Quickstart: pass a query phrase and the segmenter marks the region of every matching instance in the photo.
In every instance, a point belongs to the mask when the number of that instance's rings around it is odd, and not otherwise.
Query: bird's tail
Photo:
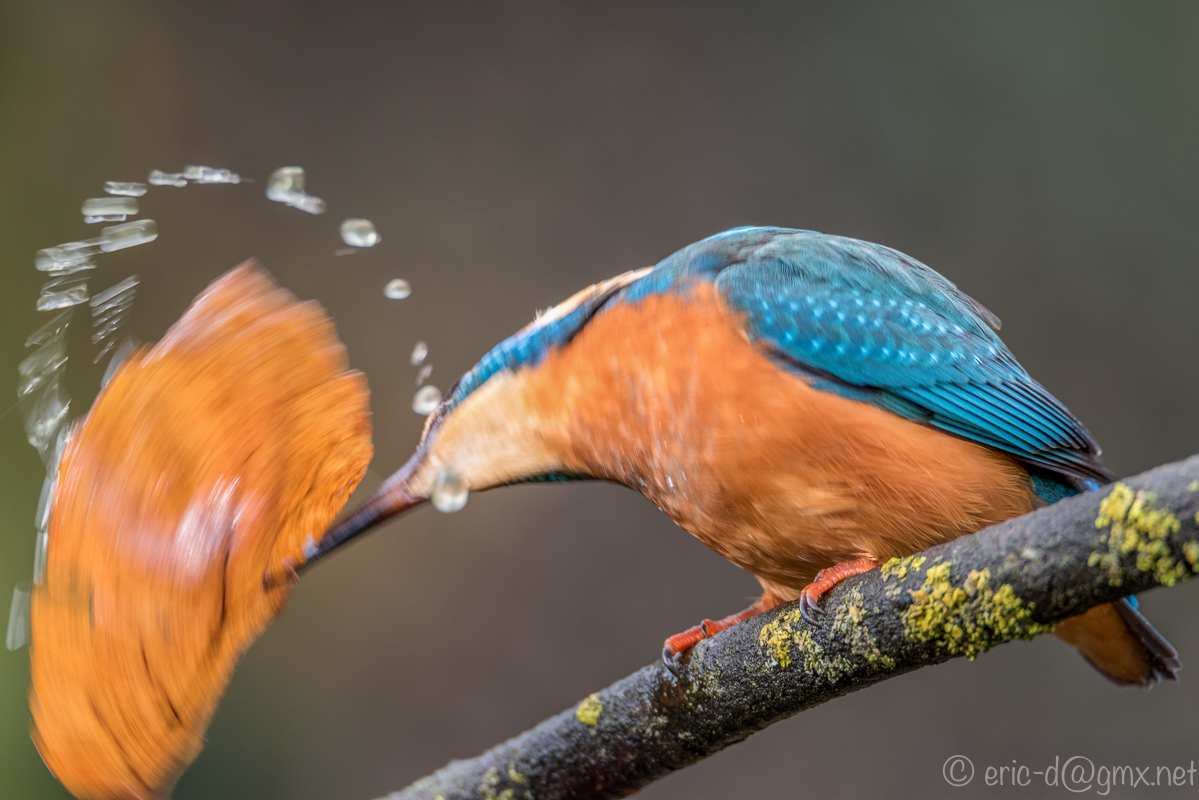
[[[1067,619],[1057,625],[1054,632],[1060,638],[1072,645],[1097,669],[1116,684],[1125,685],[1149,686],[1163,679],[1176,680],[1181,666],[1177,652],[1152,626],[1128,599],[1124,598],[1114,603],[1098,606],[1081,615]]]

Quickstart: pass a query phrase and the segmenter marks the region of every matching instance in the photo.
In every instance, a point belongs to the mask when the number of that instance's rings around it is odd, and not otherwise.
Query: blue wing
[[[1075,479],[1107,481],[1112,477],[1098,459],[1099,447],[1081,423],[1022,368],[995,333],[1000,321],[931,268],[893,249],[853,239],[779,228],[741,228],[703,240],[671,256],[630,291],[651,292],[688,275],[713,279],[731,306],[742,314],[750,340],[765,342],[784,366],[807,376],[817,388],[874,404],[949,433],[1001,450],[1032,466]]]

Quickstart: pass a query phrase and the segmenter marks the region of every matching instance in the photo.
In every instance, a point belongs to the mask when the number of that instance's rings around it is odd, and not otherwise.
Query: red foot
[[[824,614],[818,604],[820,597],[846,578],[866,572],[879,566],[879,562],[870,556],[840,563],[819,572],[814,581],[803,589],[799,597],[801,616],[810,623],[815,624],[815,614]]]
[[[776,604],[768,604],[761,598],[757,603],[741,612],[729,616],[717,621],[706,619],[701,623],[669,638],[664,642],[663,659],[667,668],[677,676],[681,667],[681,659],[692,647],[704,638],[708,638],[749,618],[772,608]]]

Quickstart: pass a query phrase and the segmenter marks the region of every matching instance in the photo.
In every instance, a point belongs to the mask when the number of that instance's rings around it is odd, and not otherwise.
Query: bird
[[[579,291],[497,345],[455,383],[428,418],[415,454],[373,494],[306,552],[308,564],[378,524],[451,488],[472,492],[524,482],[598,480],[620,483],[649,498],[681,528],[759,580],[763,594],[750,608],[715,621],[709,619],[664,641],[663,660],[676,675],[688,651],[700,640],[783,603],[799,600],[804,618],[814,620],[821,596],[841,580],[1112,481],[1095,440],[1078,419],[1023,368],[998,336],[1000,319],[933,269],[895,249],[852,238],[778,227],[738,227],[691,244],[651,267],[629,271]],[[1177,651],[1142,617],[1131,596],[1063,621],[1054,630],[1116,684],[1145,686],[1178,676]]]

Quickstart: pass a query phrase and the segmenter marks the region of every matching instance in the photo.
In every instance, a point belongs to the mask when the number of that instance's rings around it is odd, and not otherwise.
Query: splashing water
[[[49,457],[51,445],[66,419],[70,404],[69,397],[62,388],[60,375],[56,373],[49,377],[35,390],[20,398],[27,440],[36,448],[46,461]]]
[[[106,388],[117,370],[120,366],[134,350],[134,343],[131,338],[127,338],[117,347],[116,347],[101,379],[101,389]],[[99,357],[96,360],[98,363]]]
[[[68,308],[53,317],[46,323],[27,338],[24,346],[30,347],[36,344],[46,344],[61,336],[64,336],[73,314],[73,308]]]
[[[81,213],[86,217],[121,216],[135,215],[139,213],[139,203],[134,197],[104,197],[90,198],[84,201],[81,207]]]
[[[66,420],[70,401],[61,385],[61,373],[67,361],[66,333],[71,314],[69,310],[57,315],[28,338],[26,346],[38,345],[35,350],[18,365],[18,401],[21,408],[27,439],[39,452],[44,462],[56,471],[56,451],[52,451],[52,445]],[[38,521],[48,510],[48,506],[39,506]]]
[[[105,252],[111,252],[147,243],[155,240],[158,236],[157,223],[151,219],[144,219],[104,228],[101,232],[101,250]]]
[[[415,393],[412,403],[412,407],[414,412],[423,416],[426,416],[434,411],[440,403],[442,399],[442,393],[437,387],[430,385],[421,388]]]
[[[92,257],[101,252],[101,239],[97,238],[75,242],[71,242],[40,250],[36,253],[35,266],[39,271],[63,274],[94,269],[96,265],[91,261]]]
[[[105,184],[105,192],[111,195],[117,195],[135,197],[139,197],[145,195],[148,188],[145,183],[133,182],[107,181]]]
[[[61,278],[46,283],[41,289],[41,293],[36,305],[37,311],[48,311],[73,306],[87,301],[89,295],[86,283],[80,282],[78,278],[72,285],[66,285]]]
[[[438,472],[430,492],[430,501],[437,510],[443,513],[454,513],[465,507],[469,494],[469,490],[466,484],[456,470],[451,467],[447,467]]]
[[[139,276],[135,274],[98,293],[88,301],[92,308],[93,326],[92,343],[101,346],[92,363],[98,363],[100,359],[116,346],[117,339],[115,335],[127,317],[132,306],[135,290],[140,281]]]
[[[17,582],[14,591],[7,631],[6,644],[8,650],[13,651],[29,643],[30,635],[30,603],[31,587],[28,581]]]
[[[388,282],[384,289],[384,293],[387,298],[395,300],[401,300],[411,296],[411,288],[409,282],[403,279],[397,278]]]
[[[302,167],[289,166],[280,168],[274,171],[267,182],[266,193],[268,199],[285,204],[314,215],[323,214],[327,205],[323,199],[306,193],[305,188],[306,175]]]
[[[48,529],[39,529],[36,534],[35,543],[34,573],[34,583],[39,585],[43,582],[45,574],[48,543]]]
[[[148,177],[149,184],[156,186],[166,186],[183,187],[187,185],[187,180],[182,173],[167,173],[156,169],[151,171]]]
[[[370,220],[359,218],[348,218],[341,223],[340,234],[344,243],[352,247],[361,248],[368,248],[378,244],[381,239],[374,225]]]
[[[201,165],[187,165],[181,174],[186,180],[201,184],[239,184],[242,180],[241,176],[228,169]]]

